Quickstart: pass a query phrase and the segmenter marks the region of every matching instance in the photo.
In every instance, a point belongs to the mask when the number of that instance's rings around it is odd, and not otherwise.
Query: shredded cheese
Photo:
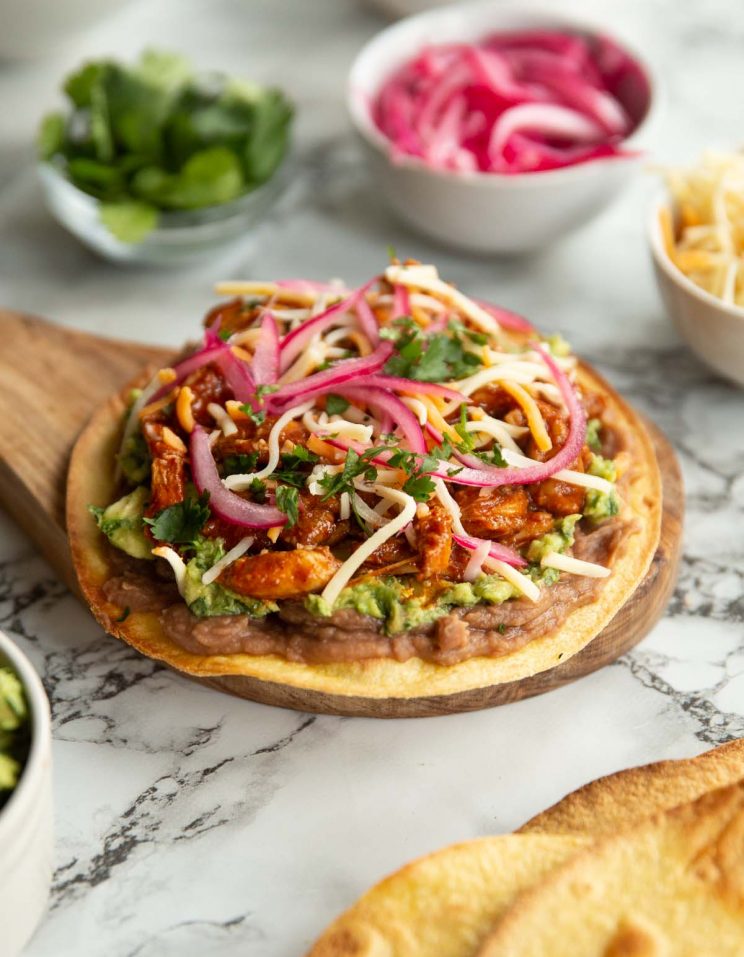
[[[522,452],[517,444],[508,428],[506,423],[491,417],[485,417],[475,421],[470,421],[465,424],[466,431],[470,433],[483,434],[495,439],[504,449],[508,449],[518,453]],[[522,432],[529,431],[525,428],[517,427]]]
[[[420,395],[416,398],[423,404],[427,410],[427,417],[432,426],[443,434],[448,436],[455,442],[461,441],[460,437],[454,427],[447,422],[430,396],[426,395]]]
[[[547,567],[586,577],[599,578],[607,578],[611,572],[609,568],[593,563],[588,562],[555,552],[549,552],[541,559],[541,566]]]
[[[152,554],[167,561],[172,569],[179,592],[183,597],[186,572],[186,566],[182,559],[175,550],[168,546],[159,546],[152,549]]]
[[[522,573],[506,563],[488,556],[484,561],[484,566],[490,567],[516,588],[519,592],[533,602],[537,602],[541,594],[539,587],[529,576]]]
[[[317,335],[311,341],[309,345],[279,379],[279,385],[289,384],[303,379],[310,375],[315,368],[323,363],[327,357],[327,348]]]
[[[254,536],[247,536],[242,539],[209,569],[203,573],[201,581],[205,585],[212,584],[227,567],[240,557],[250,548],[254,541]]]
[[[533,398],[519,384],[504,380],[502,387],[519,405],[524,413],[531,432],[539,451],[544,452],[549,451],[552,447],[552,441],[547,430],[545,422],[538,406]]]
[[[176,412],[179,423],[185,432],[192,433],[195,423],[192,408],[192,404],[194,396],[190,386],[182,386],[179,391],[176,403]]]
[[[391,284],[401,284],[407,287],[412,287],[436,296],[447,304],[457,309],[474,323],[478,328],[492,335],[500,335],[501,328],[497,321],[482,307],[451,285],[440,280],[435,267],[414,265],[410,266],[392,265],[385,270],[385,277]]]
[[[355,573],[373,552],[383,543],[403,530],[414,518],[416,511],[416,502],[412,497],[401,491],[376,484],[375,489],[379,494],[388,498],[396,504],[401,505],[401,511],[357,548],[338,570],[322,592],[322,599],[332,608],[343,589]]]
[[[348,492],[345,491],[341,493],[339,503],[339,519],[342,521],[349,520],[351,512],[350,496]]]
[[[419,399],[409,396],[402,396],[401,401],[415,414],[420,425],[425,427],[428,417],[428,410],[425,404]]]
[[[291,408],[278,418],[272,427],[268,439],[269,459],[265,467],[255,473],[242,473],[228,476],[222,481],[226,488],[235,491],[248,489],[254,480],[263,480],[272,474],[279,463],[280,457],[279,441],[282,432],[289,422],[310,410],[314,404],[311,400]]]
[[[208,403],[207,410],[212,416],[220,427],[225,436],[233,435],[237,433],[238,429],[233,420],[225,409],[216,403]]]
[[[385,524],[385,519],[374,509],[369,506],[358,494],[354,494],[353,501],[354,511],[365,524],[374,528],[378,528]]]
[[[615,484],[598,476],[567,469],[563,469],[553,474],[552,478],[577,486],[585,487],[609,494],[616,490]],[[521,467],[533,467],[538,462],[520,453],[516,453],[509,449],[504,449],[503,454],[505,459],[510,466]]]
[[[187,451],[183,440],[174,432],[168,427],[164,425],[162,436],[166,444],[177,451],[184,453]]]

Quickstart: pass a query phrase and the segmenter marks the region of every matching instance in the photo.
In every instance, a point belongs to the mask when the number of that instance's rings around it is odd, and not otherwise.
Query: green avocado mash
[[[8,667],[0,667],[0,808],[5,803],[11,791],[15,788],[28,750],[28,712],[22,685],[14,673]]]
[[[553,568],[543,568],[540,563],[543,558],[551,552],[563,553],[573,545],[575,537],[575,526],[582,516],[578,513],[555,520],[554,530],[531,542],[527,554],[527,559],[531,562],[530,575],[533,580],[548,585],[554,584],[559,578],[560,574],[558,570]]]
[[[584,516],[593,522],[600,522],[619,513],[619,502],[616,492],[607,493],[594,489],[589,489],[586,495],[584,510]],[[614,461],[604,458],[600,455],[594,454],[588,469],[588,473],[605,479],[612,482],[617,481],[617,469]]]
[[[430,623],[447,614],[451,608],[472,606],[481,603],[500,604],[516,594],[512,586],[498,575],[482,576],[472,583],[442,582],[436,593],[417,582],[412,582],[393,577],[372,580],[345,588],[332,608],[318,594],[306,596],[305,606],[312,614],[322,617],[328,617],[335,612],[347,608],[355,610],[359,613],[385,622],[385,633],[392,635]]]
[[[149,490],[144,485],[139,487],[104,509],[96,506],[88,506],[101,531],[106,535],[113,545],[135,558],[146,559],[152,558],[151,552],[152,544],[145,536],[143,528],[143,512],[149,497]]]
[[[245,596],[240,596],[216,582],[204,586],[201,580],[203,573],[221,559],[224,554],[224,544],[222,539],[209,539],[198,537],[193,544],[195,555],[186,563],[186,574],[183,590],[183,596],[191,612],[198,617],[208,617],[220,615],[247,615],[254,618],[260,618],[278,610],[276,603],[263,601]]]

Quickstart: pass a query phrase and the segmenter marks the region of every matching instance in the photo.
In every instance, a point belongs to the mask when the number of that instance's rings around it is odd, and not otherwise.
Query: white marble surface
[[[41,62],[0,67],[0,302],[86,329],[175,344],[194,328],[211,295],[210,282],[222,276],[341,275],[356,282],[379,268],[389,242],[405,255],[437,259],[447,277],[526,313],[542,326],[559,329],[674,440],[688,489],[685,552],[678,589],[665,619],[632,654],[601,672],[552,694],[488,712],[439,719],[386,722],[306,716],[235,700],[187,682],[103,635],[6,517],[0,515],[0,624],[28,651],[44,677],[53,704],[58,845],[51,912],[28,950],[29,957],[208,957],[215,954],[290,957],[300,954],[329,919],[376,879],[413,856],[457,840],[509,829],[588,779],[618,768],[659,758],[688,755],[744,732],[744,394],[711,377],[683,348],[663,316],[652,283],[642,228],[654,177],[641,178],[611,210],[582,232],[535,259],[511,262],[478,261],[435,249],[397,225],[370,193],[341,105],[343,77],[357,47],[382,24],[373,13],[347,0],[167,0],[124,4],[120,13]],[[43,211],[32,172],[29,141],[39,113],[53,101],[58,77],[84,54],[132,54],[145,43],[184,47],[200,62],[283,82],[298,99],[301,178],[281,210],[244,248],[196,270],[162,272],[122,269],[99,262],[67,237]],[[649,142],[656,160],[689,159],[705,145],[738,143],[744,120],[740,84],[744,23],[737,0],[682,5],[669,0],[617,0],[590,9],[631,34],[651,56],[664,82],[665,112]]]

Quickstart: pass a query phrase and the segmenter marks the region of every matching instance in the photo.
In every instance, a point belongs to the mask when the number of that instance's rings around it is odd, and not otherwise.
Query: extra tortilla
[[[484,957],[623,957],[631,954],[640,957],[741,957],[744,946],[744,782],[706,794],[694,802],[649,817],[639,825],[616,836],[604,838],[557,869],[515,900],[477,955]]]
[[[117,395],[97,412],[76,443],[70,465],[67,499],[67,524],[73,559],[83,592],[93,612],[106,631],[126,641],[142,653],[198,678],[225,675],[247,676],[300,689],[313,690],[336,695],[375,698],[409,698],[450,694],[518,680],[548,669],[576,654],[609,623],[645,576],[659,541],[662,499],[660,474],[651,442],[641,420],[606,382],[586,366],[580,367],[579,380],[584,387],[604,395],[607,400],[606,419],[619,434],[632,460],[623,489],[628,518],[636,521],[637,531],[628,537],[616,554],[611,576],[604,582],[597,601],[574,610],[556,631],[536,638],[512,653],[497,658],[477,657],[446,667],[413,658],[403,663],[390,659],[311,665],[289,661],[277,656],[224,655],[206,656],[189,653],[164,635],[156,613],[134,611],[121,623],[122,608],[107,601],[102,588],[113,573],[107,543],[88,511],[88,504],[107,505],[115,495],[113,470],[125,400]]]
[[[425,856],[405,866],[376,885],[329,927],[309,952],[308,957],[391,957],[404,954],[408,957],[472,957],[498,919],[516,895],[530,887],[591,842],[589,838],[569,835],[503,835],[465,842]]]
[[[310,952],[309,957],[388,957],[404,953],[409,957],[474,957],[517,896],[542,882],[581,851],[594,846],[597,837],[639,827],[649,817],[694,800],[706,793],[744,778],[744,739],[736,740],[691,759],[660,762],[631,769],[594,781],[531,821],[520,833],[479,839],[448,847],[412,862],[374,886],[327,928]],[[651,932],[638,920],[626,924],[626,933],[639,939]],[[618,950],[615,957],[662,957],[653,951]],[[546,833],[522,833],[539,822]]]
[[[579,833],[604,834],[615,833],[648,815],[692,801],[709,791],[730,785],[744,778],[744,739],[737,739],[691,759],[669,760],[629,769],[598,779],[571,793],[550,808],[533,818],[520,828],[520,833]]]

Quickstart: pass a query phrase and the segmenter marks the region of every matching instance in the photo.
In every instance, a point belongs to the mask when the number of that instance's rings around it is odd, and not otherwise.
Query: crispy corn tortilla
[[[604,580],[597,600],[573,611],[558,629],[536,638],[514,652],[496,658],[475,657],[447,667],[413,658],[403,662],[387,659],[313,665],[289,661],[277,655],[254,656],[242,654],[208,656],[189,653],[164,634],[156,613],[133,612],[121,623],[122,608],[108,601],[101,588],[114,573],[108,555],[108,545],[87,508],[88,504],[108,505],[114,497],[114,464],[128,389],[98,410],[74,447],[68,478],[67,525],[72,555],[82,590],[96,618],[107,632],[124,640],[144,654],[196,677],[236,675],[329,694],[375,698],[407,698],[450,694],[521,679],[553,667],[577,653],[608,624],[644,578],[659,542],[662,503],[660,475],[652,443],[639,417],[604,380],[586,366],[580,366],[579,383],[607,398],[606,420],[619,435],[631,459],[624,487],[624,516],[635,523],[635,530],[617,550],[610,577]]]
[[[647,957],[740,957],[744,951],[744,782],[706,794],[695,801],[645,819],[641,824],[614,837],[604,838],[557,869],[515,900],[478,953],[478,957],[616,957],[627,955]]]
[[[694,800],[709,791],[730,785],[744,778],[744,739],[737,739],[691,759],[663,761],[622,771],[596,780],[571,793],[550,808],[534,817],[519,829],[519,833],[590,833],[595,835],[614,833],[657,811],[663,811]]]
[[[658,816],[678,804],[688,804],[704,794],[744,778],[744,738],[685,760],[660,762],[631,769],[590,783],[532,821],[546,826],[557,822],[562,833],[522,833],[480,839],[448,847],[408,864],[373,887],[327,929],[310,952],[311,957],[474,957],[496,923],[519,893],[536,886],[575,855],[594,845],[597,838],[634,828],[653,815]],[[640,916],[618,923],[613,946],[605,957],[661,957],[662,953],[648,948],[655,945],[653,925]],[[547,839],[536,844],[535,837]]]
[[[405,866],[373,887],[327,929],[310,950],[309,957],[472,957],[513,898],[588,844],[589,837],[565,835],[504,835],[465,842],[425,856]]]

